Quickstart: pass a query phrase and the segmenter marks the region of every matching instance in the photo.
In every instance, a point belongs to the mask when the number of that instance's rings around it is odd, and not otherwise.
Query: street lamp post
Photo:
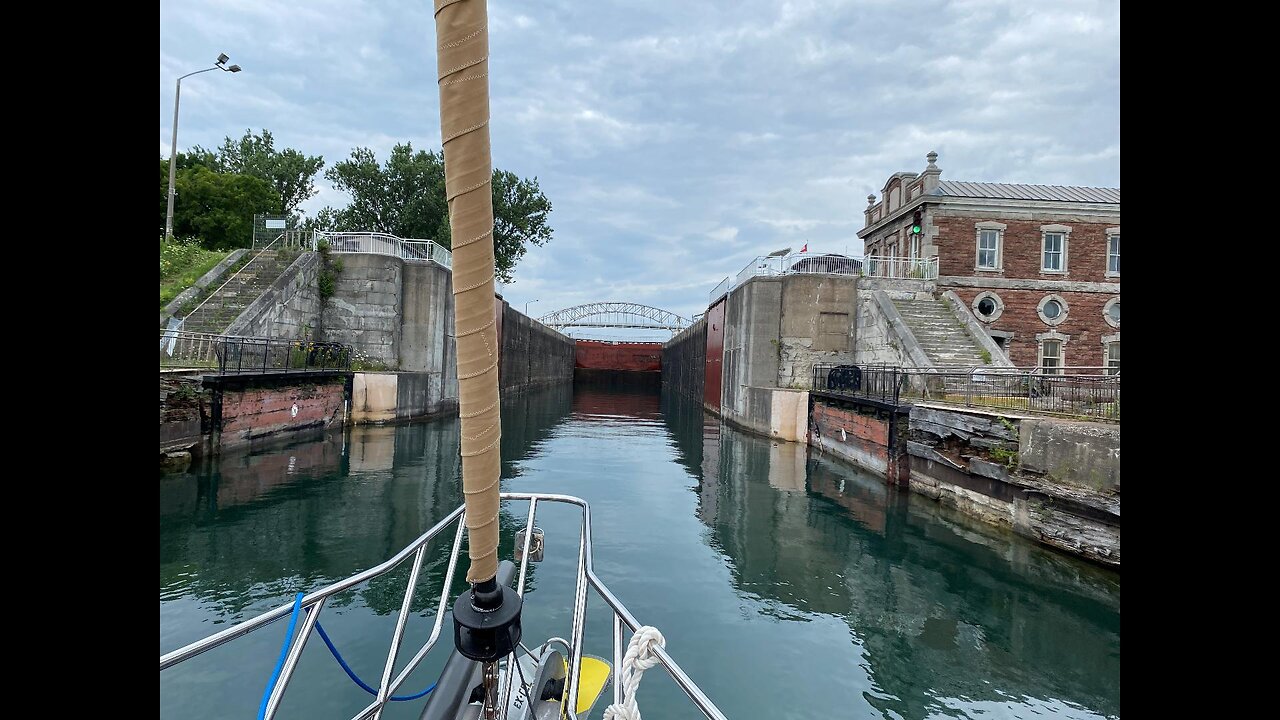
[[[526,301],[525,306],[525,315],[528,316],[528,307],[531,303],[535,303],[539,301],[540,300],[534,300],[530,301]]]
[[[189,76],[217,69],[236,74],[242,70],[239,65],[224,66],[229,57],[224,53],[219,55],[216,64],[212,67],[189,73],[178,78],[176,87],[174,117],[171,135],[171,149],[169,169],[165,236],[170,239],[173,235],[174,199],[175,194],[176,150],[181,80]]]

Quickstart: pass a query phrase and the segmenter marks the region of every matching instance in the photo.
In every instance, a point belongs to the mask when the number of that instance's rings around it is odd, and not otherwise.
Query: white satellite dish
[[[785,256],[791,252],[791,248],[789,247],[771,253],[766,257],[774,257]]]

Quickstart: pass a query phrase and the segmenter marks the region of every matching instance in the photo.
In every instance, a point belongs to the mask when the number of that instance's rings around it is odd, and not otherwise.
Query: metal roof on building
[[[1120,203],[1120,189],[1070,186],[1037,185],[978,182],[948,181],[939,182],[939,187],[929,194],[960,197],[1091,203]]]

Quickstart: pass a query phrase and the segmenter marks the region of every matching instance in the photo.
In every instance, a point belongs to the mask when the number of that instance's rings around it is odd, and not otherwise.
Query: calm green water
[[[734,431],[687,402],[648,394],[578,387],[517,397],[504,406],[503,489],[556,492],[582,496],[593,506],[596,571],[640,620],[663,630],[672,654],[731,718],[1094,718],[1120,715],[1120,588],[1118,575],[1057,554],[939,507],[930,501],[886,488],[880,480],[799,448]],[[160,479],[160,652],[166,652],[386,559],[459,504],[458,422],[452,419],[406,426],[352,429],[314,440],[222,457],[217,464]],[[282,622],[161,673],[160,706],[164,718],[253,718],[284,634]],[[408,571],[342,595],[322,614],[322,624],[362,678],[377,685]],[[570,507],[539,508],[539,525],[546,530],[547,561],[533,566],[524,618],[526,639],[568,634],[579,515]],[[370,699],[345,676],[318,639],[308,645],[280,717],[350,717]],[[646,674],[639,698],[646,719],[700,717],[659,668]],[[405,645],[415,651],[429,632],[445,566],[438,554],[421,579]],[[610,625],[602,603],[591,602],[586,651],[610,657]],[[450,634],[404,689],[415,693],[429,684],[442,663]],[[526,506],[513,504],[504,520],[503,553],[508,558]],[[420,704],[399,702],[389,718],[416,718]]]

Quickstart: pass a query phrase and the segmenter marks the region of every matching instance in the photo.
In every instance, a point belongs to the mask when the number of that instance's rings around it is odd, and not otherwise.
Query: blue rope
[[[296,597],[291,615],[287,632],[280,654],[279,658],[262,698],[258,715],[258,720],[263,720],[271,692],[277,682],[291,644],[304,593],[299,592]]]
[[[296,596],[285,640],[277,663],[262,698],[257,718],[263,720],[271,692],[277,682],[291,645],[304,593],[299,592]],[[328,636],[321,624],[317,620],[316,629],[333,656],[350,678],[361,688],[371,695],[377,695],[377,691],[359,678],[345,661]],[[420,698],[435,690],[436,682],[421,692],[408,696],[391,696],[390,701],[408,701]],[[311,613],[311,607],[306,612]]]
[[[377,696],[377,691],[359,678],[342,657],[319,622],[316,622],[316,628],[320,636],[334,657],[349,677],[360,687],[368,693]],[[390,701],[406,701],[418,699],[433,691],[437,683],[433,683],[430,687],[417,694],[409,696],[391,696]]]

